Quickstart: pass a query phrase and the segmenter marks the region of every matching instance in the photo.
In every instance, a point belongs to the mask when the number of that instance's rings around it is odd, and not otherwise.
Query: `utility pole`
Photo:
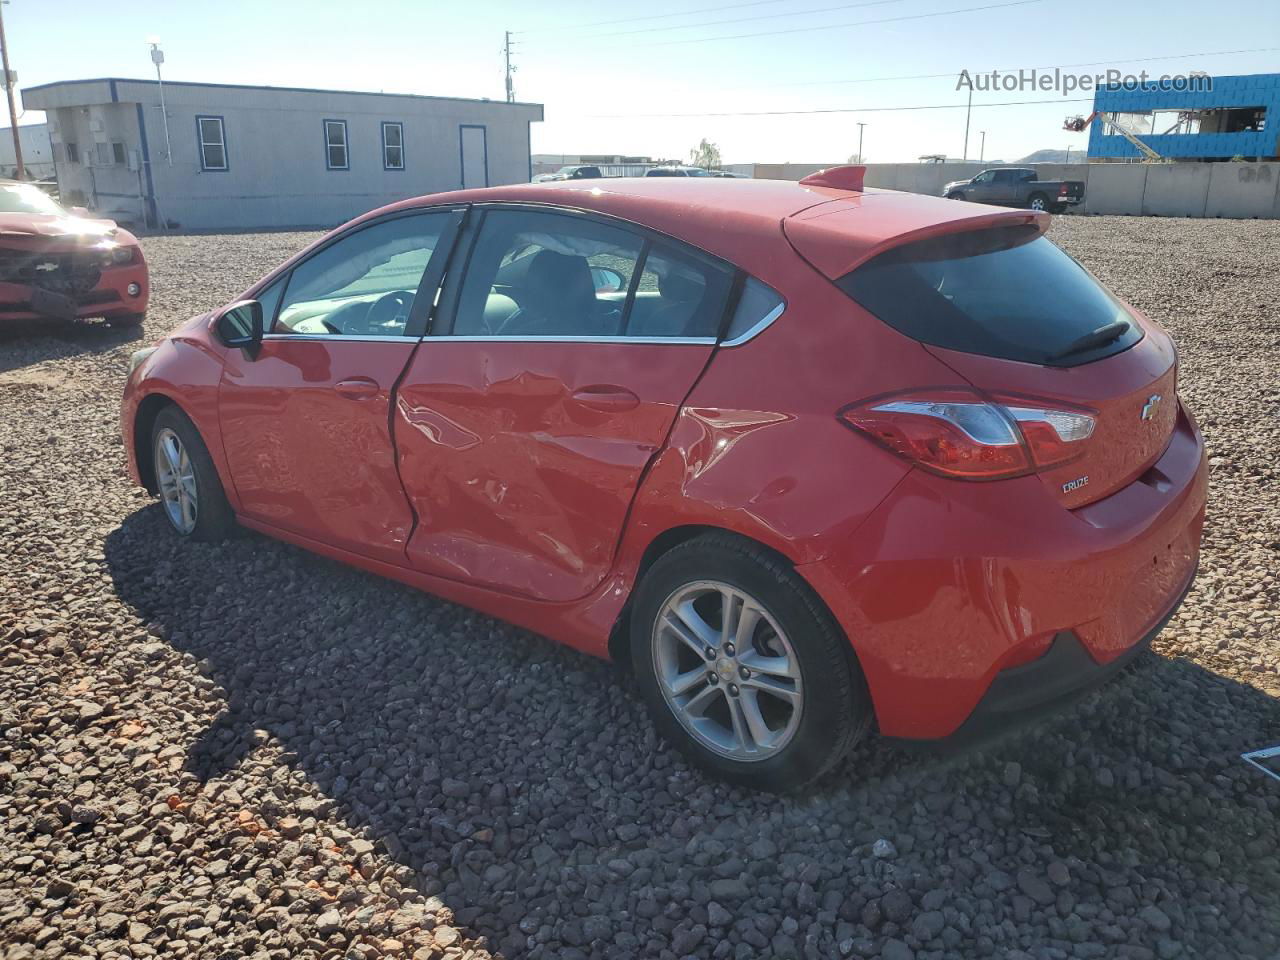
[[[151,38],[147,41],[151,47],[151,58],[156,70],[164,132],[165,136],[166,154],[168,165],[172,167],[172,159],[170,138],[161,72],[161,65],[164,61],[164,53],[160,50],[158,38]]]
[[[504,53],[505,69],[505,79],[506,101],[509,103],[515,103],[513,84],[513,68],[511,62],[511,30],[505,31]]]
[[[1066,156],[1065,163],[1068,164],[1070,163],[1070,155],[1071,147],[1069,143],[1066,152]]]
[[[984,162],[985,152],[985,131],[980,131],[981,138],[980,145],[980,152],[979,163]]]
[[[964,145],[962,159],[967,162],[967,150],[969,137],[971,109],[972,103],[972,84],[969,84],[968,103],[966,114],[966,119],[964,141]]]
[[[4,80],[6,91],[15,153],[16,169],[16,180],[25,180],[25,171],[20,139],[20,135],[17,123],[17,112],[14,97],[12,75],[10,69],[7,40],[4,33],[2,7],[4,3],[0,2],[0,58],[3,62]]]
[[[859,128],[858,155],[858,164],[865,164],[865,158],[863,152],[863,129],[867,123],[862,122],[858,122],[857,125]]]

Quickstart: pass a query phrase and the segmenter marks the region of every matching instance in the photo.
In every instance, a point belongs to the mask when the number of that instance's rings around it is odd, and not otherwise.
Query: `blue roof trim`
[[[321,88],[285,87],[236,84],[174,81],[163,81],[167,87],[198,87],[220,89],[354,95],[471,103],[484,103],[500,106],[544,107],[542,103],[524,102],[509,103],[504,100],[452,97],[429,95]],[[59,87],[90,83],[107,83],[112,86],[122,83],[158,85],[156,80],[115,77],[99,77],[75,80],[57,81],[36,86],[23,88],[23,94]]]

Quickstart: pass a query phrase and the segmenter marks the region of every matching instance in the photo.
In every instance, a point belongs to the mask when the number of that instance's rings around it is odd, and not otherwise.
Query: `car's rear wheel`
[[[1043,193],[1036,192],[1029,197],[1028,204],[1029,209],[1040,211],[1047,211],[1049,204],[1048,197]]]
[[[752,787],[778,791],[802,788],[827,773],[865,732],[871,717],[869,695],[847,642],[813,591],[782,559],[758,545],[732,535],[710,534],[686,542],[656,560],[639,586],[631,617],[633,668],[659,730],[697,764],[723,778]]]
[[[227,500],[210,455],[194,424],[177,407],[169,406],[157,415],[152,429],[151,448],[157,490],[168,522],[179,535],[195,540],[214,541],[221,539],[234,527],[234,515]]]

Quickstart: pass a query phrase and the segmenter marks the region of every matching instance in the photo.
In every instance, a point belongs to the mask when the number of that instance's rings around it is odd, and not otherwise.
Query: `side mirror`
[[[591,272],[594,289],[597,294],[619,292],[625,289],[624,278],[618,271],[608,268],[592,267]]]
[[[256,355],[257,349],[263,338],[263,313],[261,304],[255,300],[247,300],[234,303],[224,309],[216,321],[216,329],[219,337],[226,346],[244,348],[251,357]]]

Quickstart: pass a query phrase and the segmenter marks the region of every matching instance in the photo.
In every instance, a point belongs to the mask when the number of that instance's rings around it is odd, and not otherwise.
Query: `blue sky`
[[[502,31],[516,30],[516,97],[546,104],[546,122],[534,125],[534,152],[628,153],[682,159],[703,136],[719,144],[725,162],[840,162],[858,149],[858,121],[864,122],[864,154],[870,162],[912,160],[924,153],[962,154],[966,93],[957,89],[953,73],[1120,61],[1108,66],[1166,74],[1202,70],[1217,75],[1280,71],[1280,48],[1280,27],[1280,2],[1250,4],[1247,13],[1190,0],[1039,0],[983,10],[975,8],[1011,0],[657,0],[628,4],[577,1],[444,3],[368,0],[361,2],[226,0],[215,5],[141,0],[10,0],[3,12],[19,86],[97,76],[152,77],[146,37],[158,35],[166,52],[165,79],[336,88],[503,98]],[[1037,148],[1084,149],[1087,135],[1061,131],[1064,115],[1089,112],[1089,102],[1069,102],[1054,92],[975,93],[968,155],[978,158],[980,131],[986,130],[985,160],[1015,160]],[[711,117],[716,113],[849,109],[834,114]],[[871,108],[944,104],[962,108],[898,111]],[[1051,103],[983,107],[984,102],[1048,99]],[[947,73],[946,77],[906,80],[868,79]],[[1102,65],[1069,68],[1087,74],[1109,68]]]

